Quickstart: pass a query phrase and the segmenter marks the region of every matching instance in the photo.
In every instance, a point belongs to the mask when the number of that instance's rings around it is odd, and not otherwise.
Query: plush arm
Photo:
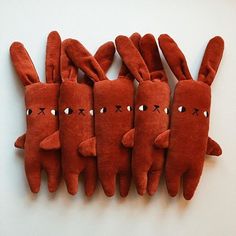
[[[133,148],[134,146],[134,136],[135,130],[134,128],[130,130],[126,133],[124,135],[122,139],[122,143],[125,147],[129,148]]]
[[[219,156],[223,153],[222,152],[221,148],[218,143],[213,140],[209,137],[208,138],[207,149],[206,154],[209,155]]]
[[[61,148],[59,135],[59,131],[57,131],[55,132],[49,136],[44,139],[40,144],[40,148],[44,150],[57,150]]]
[[[154,145],[158,148],[168,148],[169,146],[169,139],[170,135],[170,131],[169,129],[165,131],[157,136],[154,142]]]
[[[15,144],[14,144],[16,148],[24,149],[25,142],[26,136],[26,134],[21,135],[23,136],[18,137],[16,141],[15,140]]]
[[[80,143],[78,150],[80,154],[86,157],[96,156],[96,137],[91,137],[93,138],[90,138]]]

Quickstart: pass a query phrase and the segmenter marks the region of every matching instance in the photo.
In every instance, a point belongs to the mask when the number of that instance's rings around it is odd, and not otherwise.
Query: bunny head
[[[59,92],[60,74],[60,54],[61,40],[59,34],[56,32],[51,32],[48,37],[47,43],[46,56],[46,83],[40,82],[39,77],[29,55],[23,45],[22,43],[16,42],[13,43],[10,48],[10,52],[13,64],[19,77],[21,81],[25,87],[25,100],[27,120],[27,127],[43,128],[47,128],[51,123],[53,127],[56,127],[57,122],[58,118],[57,117],[58,113],[57,108],[57,100]]]
[[[223,39],[219,37],[215,37],[210,40],[206,48],[205,52],[199,72],[197,81],[193,80],[188,68],[186,60],[183,54],[178,47],[174,40],[167,35],[161,35],[159,38],[159,43],[162,51],[171,69],[179,81],[176,86],[173,100],[174,100],[172,108],[173,119],[181,121],[177,123],[181,124],[186,127],[184,128],[192,130],[195,126],[197,131],[201,125],[203,131],[208,132],[210,110],[211,98],[211,91],[210,87],[214,79],[220,63],[222,57],[224,46]]]
[[[135,119],[136,121],[140,120],[140,124],[145,118],[146,124],[155,122],[155,118],[160,119],[160,117],[164,121],[168,121],[170,94],[170,90],[168,85],[168,81],[163,68],[158,49],[154,36],[150,34],[148,34],[141,38],[139,45],[139,50],[134,46],[130,39],[125,36],[118,36],[116,39],[116,43],[117,49],[123,60],[130,72],[136,79],[139,83],[137,91],[135,109]]]

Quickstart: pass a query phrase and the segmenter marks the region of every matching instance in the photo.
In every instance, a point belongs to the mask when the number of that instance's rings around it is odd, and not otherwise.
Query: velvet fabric
[[[65,51],[66,46],[70,40],[66,40],[62,43],[61,60],[61,67],[62,83],[60,88],[59,109],[59,119],[60,123],[59,127],[59,131],[47,138],[41,143],[41,147],[45,149],[53,149],[59,141],[59,148],[61,149],[62,159],[62,165],[63,173],[67,188],[69,193],[73,195],[77,193],[78,189],[78,179],[80,174],[83,172],[85,192],[87,196],[91,196],[95,191],[97,183],[97,173],[96,154],[95,150],[90,148],[86,150],[87,156],[85,157],[80,154],[79,149],[81,143],[93,143],[94,131],[93,102],[92,86],[88,82],[89,78],[79,78],[79,81],[77,82],[78,73],[77,68],[68,57]],[[115,51],[114,45],[112,42],[108,42],[100,47],[95,55],[95,57],[104,71],[108,70],[112,62]]]
[[[124,147],[121,143],[122,138],[125,133],[133,127],[133,111],[134,87],[133,82],[126,67],[122,65],[120,73],[117,79],[112,81],[107,79],[105,72],[98,62],[84,47],[81,43],[75,40],[71,40],[66,49],[68,55],[76,66],[78,66],[88,76],[95,82],[93,90],[94,96],[95,129],[95,138],[93,143],[84,143],[80,145],[80,152],[87,157],[87,153],[91,148],[96,150],[97,158],[97,165],[99,178],[105,193],[108,196],[113,196],[115,192],[116,178],[118,175],[120,194],[123,197],[127,196],[130,187],[131,179],[131,150]],[[138,41],[140,37],[137,33],[131,37],[134,42]]]
[[[15,143],[15,147],[24,149],[25,169],[26,175],[30,188],[33,193],[37,193],[40,189],[41,175],[41,170],[45,170],[48,178],[48,189],[51,193],[56,191],[60,181],[61,171],[60,158],[60,154],[57,150],[45,151],[40,148],[40,142],[46,137],[58,130],[58,104],[60,76],[60,52],[61,42],[59,34],[56,32],[52,32],[48,35],[46,54],[46,79],[47,83],[41,83],[34,66],[26,50],[22,44],[18,42],[13,43],[10,48],[10,53],[12,62],[21,81],[25,87],[25,96],[26,116],[27,129],[25,134],[18,138]]]
[[[118,36],[116,39],[116,43],[117,49],[127,67],[139,83],[135,100],[135,119],[134,128],[125,134],[122,140],[124,146],[133,148],[132,161],[132,171],[136,187],[139,194],[143,196],[147,191],[149,195],[153,195],[157,190],[160,177],[161,176],[164,164],[164,149],[155,147],[155,140],[157,136],[168,129],[169,119],[170,90],[168,85],[167,78],[162,65],[157,45],[154,36],[150,34],[147,34],[140,40],[139,51],[126,36]]]
[[[165,172],[167,188],[170,195],[175,196],[178,192],[182,177],[183,183],[183,194],[186,200],[190,200],[194,194],[196,188],[198,184],[202,171],[204,162],[205,154],[220,156],[222,151],[220,147],[215,141],[208,137],[211,97],[211,91],[210,86],[213,81],[219,66],[222,57],[224,46],[223,38],[215,37],[209,41],[201,65],[197,81],[193,80],[188,68],[186,60],[183,54],[178,47],[174,40],[167,35],[161,35],[159,38],[159,44],[164,55],[171,69],[179,81],[176,86],[173,100],[170,126],[170,130],[159,136],[156,141],[157,146],[168,148],[168,154]]]

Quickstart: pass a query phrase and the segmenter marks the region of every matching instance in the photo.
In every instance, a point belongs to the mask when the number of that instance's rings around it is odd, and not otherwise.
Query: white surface
[[[236,21],[236,0],[219,1],[215,0],[182,1],[132,0],[119,0],[115,2],[109,0],[91,1],[69,1],[56,0],[52,1],[44,0],[32,1],[28,0],[0,0],[0,96],[1,100],[0,133],[0,236],[16,235],[20,236],[49,235],[136,235],[171,235],[232,236],[236,235],[236,159],[235,155],[236,133],[236,80],[235,76],[236,60],[236,33],[234,25]],[[181,195],[173,199],[168,197],[164,182],[160,184],[159,192],[152,198],[138,196],[133,187],[127,199],[122,199],[118,196],[111,198],[106,198],[100,188],[91,200],[84,197],[82,185],[79,193],[74,197],[68,196],[63,183],[57,193],[52,195],[47,192],[45,177],[43,180],[40,193],[36,196],[29,192],[24,173],[22,152],[14,149],[13,144],[16,137],[25,131],[23,88],[18,81],[11,65],[8,50],[12,41],[17,40],[22,41],[29,51],[40,75],[44,80],[44,67],[45,45],[47,35],[50,31],[57,29],[63,38],[72,37],[80,39],[92,52],[105,41],[114,39],[119,34],[129,35],[137,30],[142,34],[149,32],[153,33],[156,37],[161,33],[168,33],[176,40],[186,56],[193,75],[197,75],[203,52],[208,40],[213,36],[219,34],[225,39],[225,52],[217,77],[212,86],[212,106],[210,135],[221,144],[224,153],[220,159],[212,157],[206,159],[204,170],[199,186],[193,199],[189,202],[185,201]],[[115,65],[109,74],[114,78],[118,68]],[[120,62],[117,56],[116,65]],[[170,80],[175,80],[171,75]]]

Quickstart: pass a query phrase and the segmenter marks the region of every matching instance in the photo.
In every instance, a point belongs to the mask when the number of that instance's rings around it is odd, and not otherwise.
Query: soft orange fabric
[[[85,192],[87,196],[91,196],[94,192],[97,184],[96,158],[94,157],[96,154],[93,149],[94,135],[93,101],[92,88],[87,82],[88,78],[80,79],[78,84],[77,79],[78,73],[77,69],[66,55],[65,50],[66,45],[71,41],[66,39],[62,44],[61,59],[61,72],[63,81],[60,88],[59,109],[59,117],[60,123],[58,136],[56,137],[52,135],[51,138],[59,140],[62,154],[62,165],[64,178],[67,186],[68,192],[73,195],[77,193],[78,189],[78,179],[80,174],[83,173],[84,177]],[[113,43],[109,42],[100,47],[95,55],[95,57],[104,71],[107,71],[112,63],[115,50]],[[42,147],[46,149],[50,148],[48,141],[49,137],[41,143]],[[83,157],[79,152],[82,144],[82,151],[87,152],[87,157]],[[83,150],[83,146],[85,143],[85,150]]]
[[[139,52],[128,38],[124,36],[117,36],[116,41],[117,49],[127,67],[139,83],[135,100],[135,117],[134,130],[127,133],[123,136],[123,144],[128,147],[133,147],[132,164],[132,171],[137,190],[140,195],[142,195],[147,191],[149,195],[153,195],[157,190],[160,177],[162,173],[164,162],[164,149],[155,148],[155,140],[157,136],[168,129],[169,119],[168,110],[169,112],[170,95],[170,91],[167,80],[161,61],[158,48],[155,39],[152,34],[146,34],[140,41],[139,47],[140,53]]]
[[[223,54],[224,44],[222,38],[216,37],[210,40],[207,46],[199,72],[198,81],[193,80],[188,68],[186,60],[183,54],[178,47],[174,40],[167,35],[161,35],[159,38],[159,43],[162,51],[171,69],[179,81],[176,85],[174,95],[172,107],[170,132],[168,132],[157,140],[158,144],[165,143],[165,139],[169,139],[168,146],[168,153],[165,173],[168,192],[171,196],[175,196],[178,192],[182,176],[183,180],[183,193],[186,200],[191,199],[198,184],[202,172],[205,155],[207,153],[217,155],[221,155],[221,149],[217,143],[208,137],[209,123],[209,118],[211,99],[211,93],[210,86],[215,76]]]
[[[60,165],[60,157],[59,152],[55,150],[49,151],[42,150],[40,147],[40,142],[46,137],[58,130],[58,119],[57,112],[59,91],[60,73],[59,74],[60,50],[61,42],[59,34],[56,32],[51,32],[48,37],[46,55],[46,79],[47,83],[41,83],[34,66],[26,50],[22,44],[18,42],[13,43],[10,48],[10,53],[13,64],[19,77],[25,88],[25,101],[27,117],[27,129],[26,134],[17,139],[15,146],[24,149],[25,163],[25,169],[30,188],[33,193],[37,193],[40,189],[41,175],[41,171],[43,168],[46,172],[48,177],[48,188],[50,192],[56,191],[60,181],[61,170]]]
[[[97,163],[99,178],[103,187],[104,191],[107,196],[113,196],[115,192],[115,188],[116,174],[119,178],[120,195],[124,197],[127,195],[130,187],[131,177],[131,151],[120,144],[121,142],[122,136],[133,127],[133,108],[134,88],[133,81],[129,76],[128,71],[123,64],[121,70],[119,77],[115,80],[108,80],[103,69],[98,62],[84,47],[81,43],[75,40],[71,40],[66,50],[73,63],[81,69],[95,82],[93,91],[94,93],[95,130],[96,141],[95,145],[97,157]],[[137,33],[131,37],[136,43],[139,38],[139,35]],[[81,150],[86,150],[86,147],[81,147]],[[82,154],[86,155],[87,152]]]

